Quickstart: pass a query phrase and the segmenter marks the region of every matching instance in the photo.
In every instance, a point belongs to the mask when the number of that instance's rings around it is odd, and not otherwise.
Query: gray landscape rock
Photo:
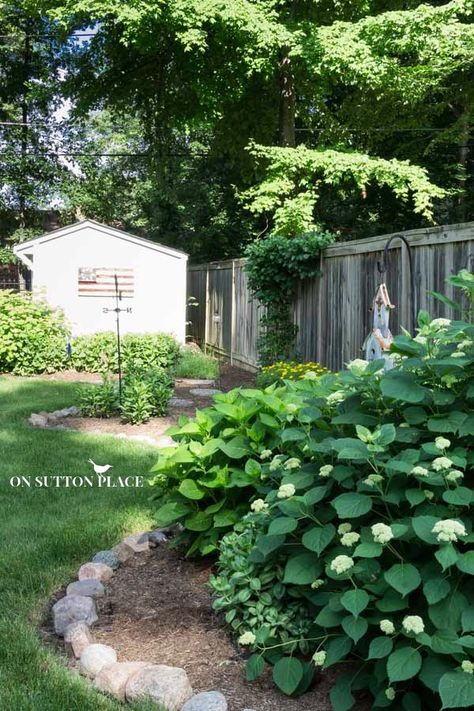
[[[120,562],[117,556],[114,551],[110,550],[99,551],[92,559],[92,562],[98,563],[102,563],[106,565],[115,570],[119,567]]]
[[[182,708],[181,711],[227,711],[228,707],[227,702],[223,694],[217,691],[212,691],[210,692],[205,692],[197,694],[187,701]]]
[[[67,414],[64,416],[70,416],[72,417],[80,415],[80,408],[76,406],[69,406],[71,407],[65,409],[64,412]]]
[[[33,413],[29,417],[28,421],[30,424],[36,427],[46,427],[48,420],[47,416],[41,414]]]
[[[59,636],[63,636],[68,626],[72,623],[82,621],[91,626],[96,623],[98,619],[96,607],[94,600],[90,597],[74,595],[68,595],[57,602],[52,609],[55,631]]]
[[[133,557],[134,553],[131,547],[123,543],[119,543],[118,545],[114,546],[112,550],[116,555],[120,563],[124,563],[132,557]]]
[[[148,532],[148,537],[150,546],[155,547],[159,545],[168,541],[168,538],[164,532],[158,529]]]
[[[221,390],[213,388],[195,388],[190,390],[190,393],[198,397],[209,397],[222,392]]]
[[[117,655],[114,649],[107,645],[94,643],[85,648],[80,657],[80,671],[82,674],[92,678],[96,677],[103,668],[117,662]]]
[[[195,386],[211,386],[215,385],[215,380],[209,379],[202,379],[182,378],[178,378],[176,381],[190,387]]]
[[[169,404],[170,407],[175,407],[190,408],[194,406],[194,402],[191,400],[184,398],[174,397],[170,399]]]
[[[81,566],[78,572],[78,579],[81,580],[88,578],[92,578],[99,581],[103,582],[107,582],[113,575],[113,570],[107,565],[100,563],[89,562]]]
[[[104,596],[105,592],[103,584],[98,580],[91,578],[87,578],[74,582],[68,585],[66,595],[76,595],[90,597],[95,599]]]
[[[150,665],[131,677],[126,686],[126,701],[132,701],[146,698],[150,698],[158,704],[163,706],[169,711],[181,711],[182,706],[190,699],[193,693],[191,685],[184,669],[162,665]]]
[[[86,647],[93,643],[93,638],[88,626],[85,622],[81,621],[69,624],[64,633],[64,639],[66,646],[70,648],[75,657],[79,658]]]
[[[145,533],[139,533],[133,534],[123,539],[123,543],[131,548],[132,551],[136,553],[145,551],[149,550],[149,544],[148,535],[145,531]]]
[[[111,695],[123,701],[125,700],[125,690],[127,682],[139,671],[151,664],[145,662],[117,662],[103,667],[94,680],[94,687],[100,691]]]

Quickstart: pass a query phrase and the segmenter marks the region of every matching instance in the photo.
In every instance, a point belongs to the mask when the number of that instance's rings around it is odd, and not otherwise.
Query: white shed
[[[115,329],[114,313],[103,310],[115,308],[115,282],[121,295],[120,307],[127,310],[121,314],[121,330],[125,333],[167,332],[175,335],[181,343],[185,340],[187,254],[179,251],[91,220],[85,220],[48,233],[17,245],[13,251],[32,272],[32,291],[46,299],[53,306],[62,308],[75,335]]]

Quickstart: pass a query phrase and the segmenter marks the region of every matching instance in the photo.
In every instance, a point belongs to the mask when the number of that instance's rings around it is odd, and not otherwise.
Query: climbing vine
[[[276,234],[257,240],[248,246],[246,250],[247,261],[246,268],[250,290],[266,309],[261,319],[262,332],[258,342],[259,361],[263,365],[292,357],[298,327],[293,322],[291,312],[291,304],[296,294],[299,281],[319,274],[319,255],[322,248],[334,241],[335,237],[329,232],[314,232],[291,238]]]

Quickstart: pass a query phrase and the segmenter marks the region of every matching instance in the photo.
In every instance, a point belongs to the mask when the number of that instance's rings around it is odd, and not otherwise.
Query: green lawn
[[[90,436],[78,433],[35,429],[26,424],[31,411],[52,410],[71,405],[78,385],[22,378],[0,377],[0,709],[8,711],[117,711],[125,707],[95,692],[81,679],[68,672],[57,655],[42,646],[37,630],[42,608],[54,591],[72,580],[79,566],[98,550],[111,547],[126,533],[147,528],[153,523],[147,489],[121,489],[11,488],[9,481],[11,476],[61,475],[65,474],[92,475],[88,457],[101,464],[113,464],[111,472],[120,476],[146,474],[156,458],[156,450],[144,445],[101,436]],[[127,706],[131,709],[157,708],[143,704]]]

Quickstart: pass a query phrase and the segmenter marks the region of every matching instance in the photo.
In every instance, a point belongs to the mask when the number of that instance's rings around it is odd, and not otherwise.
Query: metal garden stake
[[[132,313],[132,307],[120,308],[120,302],[122,299],[122,295],[118,287],[118,281],[117,274],[114,275],[115,293],[115,308],[111,309],[104,307],[102,313],[115,312],[116,316],[117,351],[118,359],[119,390],[119,401],[122,405],[122,372],[121,349],[120,319],[120,312]]]

